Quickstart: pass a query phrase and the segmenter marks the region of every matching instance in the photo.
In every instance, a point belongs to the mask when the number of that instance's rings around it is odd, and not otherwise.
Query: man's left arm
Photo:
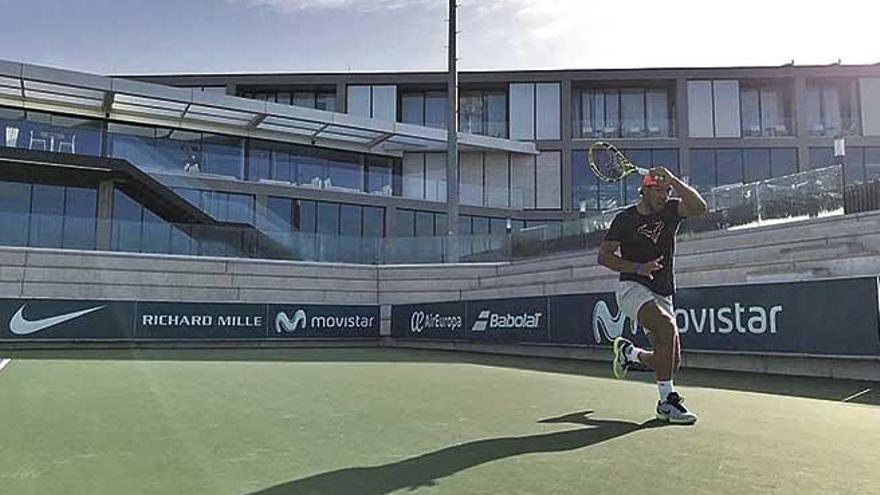
[[[661,184],[665,182],[672,186],[681,199],[678,205],[678,210],[679,216],[686,217],[697,216],[705,214],[708,210],[708,205],[702,196],[693,188],[672,174],[669,170],[664,167],[655,167],[650,171]]]

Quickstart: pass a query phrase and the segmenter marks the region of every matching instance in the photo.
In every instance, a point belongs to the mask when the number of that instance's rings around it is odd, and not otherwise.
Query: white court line
[[[843,401],[840,402],[847,402],[851,400],[861,396],[872,391],[872,389],[871,388],[867,388],[867,389],[841,400]],[[0,369],[2,369],[2,366],[0,366]]]
[[[7,358],[0,358],[0,372],[1,372],[6,368],[9,363],[11,363],[11,359]]]

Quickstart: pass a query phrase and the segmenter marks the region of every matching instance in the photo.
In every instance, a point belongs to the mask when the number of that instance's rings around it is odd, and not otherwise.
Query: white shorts
[[[646,303],[651,301],[655,301],[659,307],[669,312],[671,316],[675,315],[672,296],[662,296],[655,293],[645,286],[637,282],[631,281],[621,281],[616,292],[616,298],[621,314],[631,319],[635,327],[638,323],[638,313],[641,307]]]

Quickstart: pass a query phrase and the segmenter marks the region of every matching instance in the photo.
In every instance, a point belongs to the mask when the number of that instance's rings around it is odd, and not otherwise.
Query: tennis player
[[[598,263],[620,274],[620,280],[616,293],[617,302],[622,314],[643,327],[653,344],[653,350],[640,349],[622,336],[613,341],[613,372],[616,378],[623,378],[629,368],[647,367],[654,370],[659,390],[659,401],[656,408],[657,417],[673,423],[692,424],[698,417],[683,406],[683,398],[674,390],[673,373],[680,365],[680,342],[673,308],[675,235],[684,217],[702,215],[707,211],[707,204],[697,191],[681,181],[664,167],[656,167],[643,177],[639,203],[620,212],[614,219],[599,249]],[[681,199],[670,197],[673,190]]]

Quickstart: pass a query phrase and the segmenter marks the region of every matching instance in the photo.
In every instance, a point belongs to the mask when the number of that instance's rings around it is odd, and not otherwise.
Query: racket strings
[[[615,180],[621,178],[624,173],[624,169],[618,155],[609,150],[604,148],[593,149],[593,160],[592,162],[595,167],[598,174],[610,180]]]

